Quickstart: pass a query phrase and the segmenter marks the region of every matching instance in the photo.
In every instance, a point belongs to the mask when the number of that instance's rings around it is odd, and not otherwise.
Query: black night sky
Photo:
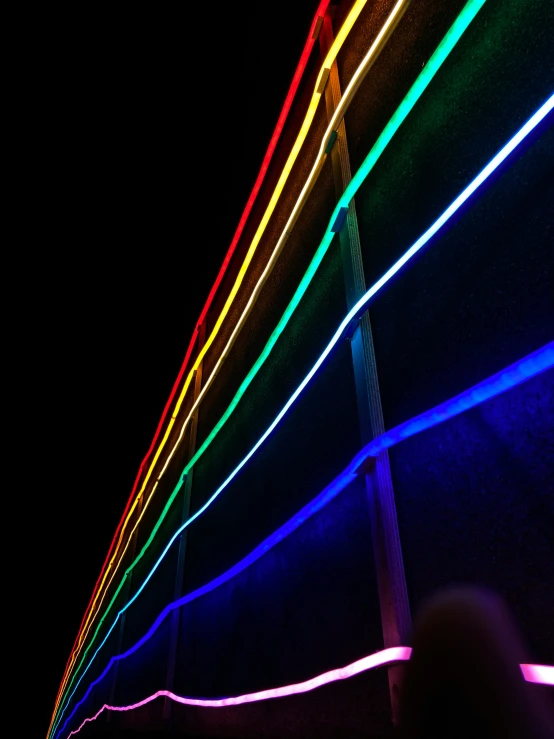
[[[36,157],[31,168],[36,202],[34,234],[42,243],[25,266],[29,310],[21,325],[27,342],[28,408],[37,424],[29,437],[34,474],[32,542],[35,592],[41,605],[41,628],[33,633],[29,647],[39,671],[34,682],[41,688],[27,736],[44,736],[64,666],[141,461],[148,448],[184,356],[193,329],[249,196],[319,2],[311,0],[301,3],[199,4],[169,10],[163,5],[116,9],[81,8],[43,19],[49,34],[42,38],[30,89],[32,113],[39,125],[32,127]]]

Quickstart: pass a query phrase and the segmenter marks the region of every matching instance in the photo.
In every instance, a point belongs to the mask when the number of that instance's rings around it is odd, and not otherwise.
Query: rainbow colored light
[[[272,351],[299,304],[331,244],[339,222],[362,184],[391,140],[486,0],[469,0],[384,129],[336,205],[323,238],[292,299],[263,350],[227,408],[186,467],[140,553],[128,567],[77,664],[78,657],[103,606],[104,600],[121,564],[131,537],[145,512],[195,410],[202,401],[254,305],[318,177],[328,153],[328,145],[363,78],[410,1],[398,0],[378,37],[352,78],[321,142],[320,153],[257,285],[254,289],[241,316],[186,419],[161,471],[153,476],[196,371],[222,327],[309,130],[322,95],[331,64],[367,1],[355,2],[321,68],[303,124],[223,308],[204,346],[199,351],[183,382],[202,324],[224,277],[266,173],[315,40],[314,33],[331,0],[322,0],[312,23],[309,36],[259,174],[217,278],[195,328],[180,371],[149,448],[140,467],[132,491],[80,627],[57,696],[48,736],[60,736],[77,710],[115,662],[130,655],[148,640],[168,613],[226,582],[267,552],[362,474],[368,459],[373,458],[387,448],[471,408],[554,366],[554,342],[439,406],[386,432],[362,449],[343,472],[315,499],[234,567],[211,582],[165,607],[145,636],[124,653],[111,658],[104,672],[92,683],[59,729],[60,723],[76,691],[122,614],[134,603],[179,535],[212,505],[274,431],[337,346],[344,340],[376,295],[426,247],[466,202],[470,200],[520,145],[554,109],[553,94],[493,158],[430,227],[362,297],[342,321],[317,361],[264,434],[201,508],[176,531],[134,595],[118,613],[106,635],[76,680],[127,577],[151,545],[190,471],[231,416],[252,381]],[[203,700],[182,697],[161,689],[138,703],[127,706],[104,706],[69,736],[76,733],[106,710],[129,711],[163,696],[184,704],[215,707],[233,705],[299,693],[357,673],[330,678],[378,655],[371,655],[355,663],[296,685],[230,698]],[[527,681],[554,685],[554,666],[522,664],[521,669]],[[134,511],[144,494],[143,508],[131,532],[127,529]],[[167,416],[177,396],[171,416],[166,425]],[[164,428],[163,438],[155,447]]]
[[[274,429],[322,365],[324,361],[346,332],[352,321],[378,292],[437,232],[496,170],[549,113],[554,105],[554,94],[539,109],[522,127],[462,192],[426,232],[415,243],[358,302],[345,317],[328,345],[312,369],[265,433],[249,453],[205,504],[176,531],[141,586],[118,615],[75,686],[71,698],[99,651],[111,633],[119,618],[132,604],[140,594],[180,533],[210,506],[228,483],[232,480]],[[470,389],[471,396],[458,396],[452,403],[456,413],[461,412],[471,405],[515,385],[535,373],[538,366],[542,372],[552,360],[553,350],[550,344],[536,356],[522,360],[518,367],[505,370],[500,377],[495,377],[493,385],[489,379],[484,386]],[[413,433],[413,429],[428,427],[423,424],[433,425],[433,420],[443,416],[448,419],[451,410],[445,409],[433,409],[429,418],[420,417],[409,422],[407,426],[397,432],[405,438]],[[357,473],[352,469],[339,480],[332,483],[336,492],[343,489]],[[371,442],[372,446],[378,443],[383,447],[379,451],[393,444],[394,433],[390,430],[385,436]],[[364,462],[364,449],[352,464],[358,467]]]
[[[93,610],[102,588],[106,591],[114,577],[118,565],[113,566],[124,537],[126,527],[145,489],[175,423],[181,407],[196,371],[217,335],[235,299],[259,243],[308,133],[321,98],[320,81],[325,72],[331,65],[364,6],[368,0],[356,0],[324,60],[312,98],[302,126],[284,167],[276,187],[248,250],[233,286],[212,331],[197,356],[188,374],[162,439],[154,455],[140,489],[127,511],[124,521],[120,528],[115,550],[102,576],[84,625],[76,652],[77,653],[88,632],[88,625],[93,615]],[[157,486],[158,476],[140,515],[143,514]],[[108,583],[105,582],[111,569],[112,573]]]

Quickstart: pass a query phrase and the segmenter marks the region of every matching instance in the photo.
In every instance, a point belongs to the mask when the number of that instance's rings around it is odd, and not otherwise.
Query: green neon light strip
[[[246,390],[272,350],[305,293],[328,249],[335,234],[330,230],[341,208],[347,207],[357,191],[397,131],[455,46],[486,0],[469,0],[443,39],[379,137],[336,205],[325,234],[312,260],[295,293],[264,349],[245,379],[225,412],[203,444],[184,469],[181,479],[174,489],[142,550],[127,570],[98,625],[89,645],[85,651],[65,691],[67,694],[96,638],[103,623],[121,590],[126,578],[142,558],[151,544],[181,488],[184,482],[183,477],[196,464],[235,409]],[[65,710],[60,707],[58,714]]]

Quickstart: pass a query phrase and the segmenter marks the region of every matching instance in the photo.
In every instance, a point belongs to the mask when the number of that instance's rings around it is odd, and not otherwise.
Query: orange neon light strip
[[[200,327],[206,317],[228,268],[253,206],[267,173],[269,166],[306,67],[310,55],[316,40],[316,30],[319,21],[324,15],[331,0],[321,0],[310,27],[310,31],[295,72],[281,112],[265,155],[258,175],[226,255],[195,327],[181,367],[159,422],[151,444],[139,468],[133,487],[92,594],[91,600],[85,611],[56,699],[55,712],[66,681],[66,676],[71,667],[72,655],[80,642],[79,637],[85,625],[85,620],[93,605],[94,600],[118,537],[125,521],[141,476],[153,451],[178,388],[184,375],[198,336]]]

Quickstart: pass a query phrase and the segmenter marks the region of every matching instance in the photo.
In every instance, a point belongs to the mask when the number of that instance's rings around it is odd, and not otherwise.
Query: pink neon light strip
[[[79,727],[68,735],[68,739],[79,732],[87,722],[91,722],[97,719],[103,711],[110,710],[119,712],[133,710],[145,705],[159,697],[167,697],[174,701],[182,704],[203,707],[223,707],[241,705],[247,703],[288,696],[308,692],[329,683],[348,678],[373,668],[397,662],[409,660],[411,653],[411,647],[392,647],[365,657],[344,667],[335,669],[303,682],[281,687],[233,697],[216,700],[186,698],[165,690],[160,690],[139,702],[125,706],[111,706],[105,703],[94,716],[85,719]]]
[[[106,710],[121,712],[133,710],[147,704],[160,697],[166,697],[178,703],[200,707],[210,707],[215,708],[242,705],[248,703],[283,697],[308,692],[322,686],[339,680],[343,680],[374,668],[398,662],[409,660],[412,651],[410,647],[392,647],[365,657],[344,667],[332,670],[303,682],[290,685],[229,698],[211,700],[207,699],[196,699],[183,697],[166,690],[160,690],[139,702],[125,706],[113,706],[105,704],[91,717],[85,719],[78,728],[69,734],[68,738],[78,733],[89,722],[93,722]],[[521,664],[521,670],[526,681],[543,684],[554,685],[554,666],[527,664]]]
[[[313,36],[319,17],[324,15],[331,0],[321,0],[310,27],[310,31],[280,115],[267,150],[259,173],[219,272],[194,329],[184,360],[161,417],[151,444],[140,466],[129,498],[93,591],[90,602],[85,611],[66,669],[73,653],[86,618],[110,558],[114,546],[133,500],[141,476],[149,458],[153,451],[174,398],[185,372],[198,336],[200,328],[206,317],[228,267],[264,179],[304,72],[311,52],[316,40]]]
[[[554,686],[554,666],[530,664],[521,664],[520,666],[524,677],[526,681],[535,683]]]

